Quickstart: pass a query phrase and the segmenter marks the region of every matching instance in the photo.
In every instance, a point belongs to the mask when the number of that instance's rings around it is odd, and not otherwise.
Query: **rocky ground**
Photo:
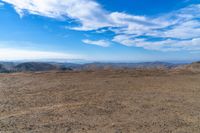
[[[83,133],[200,133],[200,74],[194,74],[186,73],[178,74],[175,72],[166,72],[161,70],[151,71],[135,71],[122,70],[114,71],[105,71],[64,72],[21,73],[5,74],[0,74],[0,133]]]

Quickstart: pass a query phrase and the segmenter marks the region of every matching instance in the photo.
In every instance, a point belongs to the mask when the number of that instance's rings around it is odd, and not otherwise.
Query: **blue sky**
[[[75,60],[96,61],[133,62],[154,61],[189,61],[200,60],[200,0],[166,0],[168,1],[159,0],[74,0],[0,0],[0,60],[33,60],[37,59],[42,60],[48,59],[56,61],[64,60],[69,61]]]

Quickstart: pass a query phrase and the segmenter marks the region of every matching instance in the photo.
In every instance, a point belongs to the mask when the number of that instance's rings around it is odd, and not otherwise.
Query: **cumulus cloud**
[[[111,12],[104,9],[102,7],[100,4],[93,0],[44,0],[40,1],[36,0],[2,0],[2,1],[13,5],[13,6],[17,12],[21,17],[26,14],[33,14],[52,18],[57,19],[66,19],[67,22],[69,18],[78,24],[74,27],[70,27],[70,29],[75,30],[81,30],[83,31],[94,30],[98,31],[96,33],[102,34],[100,29],[107,28],[115,34],[112,40],[118,43],[123,45],[130,46],[142,47],[146,49],[161,50],[180,50],[184,49],[191,50],[195,50],[200,48],[200,46],[196,44],[196,40],[199,40],[200,36],[200,4],[191,5],[187,7],[168,13],[160,15],[155,17],[147,16],[141,16],[119,12]],[[102,46],[108,46],[108,42],[104,40],[95,41],[87,40],[83,40],[84,43],[97,45]],[[146,38],[161,38],[160,41],[158,40],[153,41]],[[187,44],[187,46],[184,45]]]
[[[110,46],[110,42],[105,40],[94,40],[96,41],[92,40],[84,39],[86,40],[82,40],[82,42],[84,42],[86,44],[95,45],[103,47],[107,47]]]

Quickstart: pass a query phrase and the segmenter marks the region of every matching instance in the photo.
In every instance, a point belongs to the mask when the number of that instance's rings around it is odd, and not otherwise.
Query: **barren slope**
[[[146,72],[134,71],[100,71],[98,72],[71,72],[61,73],[57,72],[43,73],[27,73],[5,74],[0,74],[0,132],[28,132],[67,133],[126,133],[200,133],[200,74],[184,74],[169,75],[164,72],[158,72],[150,71]]]

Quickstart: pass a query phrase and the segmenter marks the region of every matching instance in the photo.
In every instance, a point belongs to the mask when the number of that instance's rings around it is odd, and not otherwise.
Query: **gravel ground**
[[[0,74],[0,133],[88,133],[200,133],[200,74],[169,74],[163,71],[128,71],[109,71],[65,72],[22,73],[8,74]]]

